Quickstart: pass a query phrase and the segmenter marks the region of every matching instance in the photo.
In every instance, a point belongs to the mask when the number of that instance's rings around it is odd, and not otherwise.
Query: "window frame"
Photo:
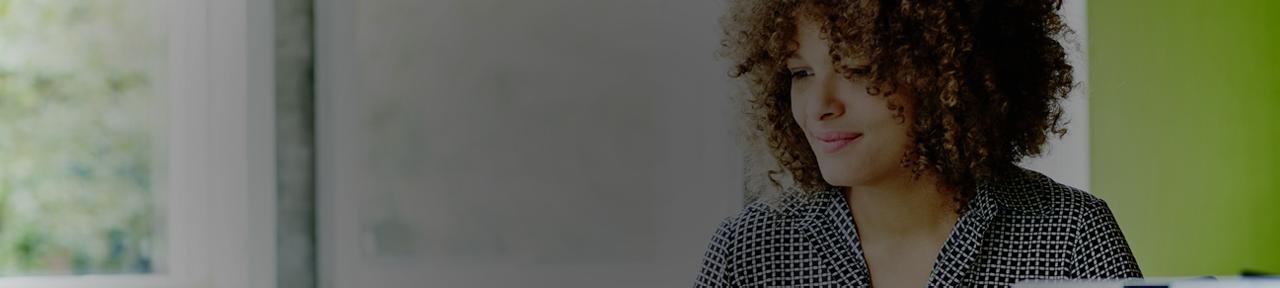
[[[166,203],[158,233],[164,233],[169,247],[157,247],[157,274],[0,277],[1,287],[174,287],[193,288],[236,287],[267,287],[276,285],[275,232],[274,71],[273,2],[245,0],[156,0],[157,10],[166,14],[159,23],[166,25],[168,44],[167,82],[159,85],[165,95],[166,125],[155,125],[168,131],[157,141],[166,142],[167,177],[158,190],[165,196],[155,198]]]

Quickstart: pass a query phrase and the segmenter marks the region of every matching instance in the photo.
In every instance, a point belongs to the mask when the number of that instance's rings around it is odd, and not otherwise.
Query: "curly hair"
[[[1019,169],[1016,165],[1025,157],[1039,156],[1049,134],[1060,137],[1066,133],[1060,103],[1075,86],[1065,50],[1059,41],[1073,34],[1057,13],[1062,4],[1060,0],[929,1],[865,0],[730,0],[729,12],[720,19],[724,34],[718,55],[734,62],[729,76],[742,80],[744,90],[737,102],[742,106],[746,141],[765,144],[776,168],[763,173],[779,191],[796,190],[809,197],[812,192],[835,188],[821,177],[815,155],[791,113],[789,72],[784,63],[792,51],[798,17],[811,17],[820,24],[820,33],[827,38],[836,71],[851,79],[851,61],[862,56],[871,63],[868,90],[873,95],[889,96],[902,87],[915,96],[903,99],[915,109],[908,134],[913,144],[900,161],[918,177],[923,173],[932,173],[943,189],[951,192],[963,211],[981,183],[998,183]],[[774,177],[779,174],[790,178],[787,185],[798,189],[787,189]],[[904,105],[888,104],[890,109],[900,116]]]

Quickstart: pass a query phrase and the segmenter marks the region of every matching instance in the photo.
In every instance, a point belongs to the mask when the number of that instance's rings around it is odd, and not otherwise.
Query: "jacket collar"
[[[1042,194],[1054,185],[1053,181],[1043,174],[1033,171],[1019,168],[1015,171],[1004,181],[998,184],[984,183],[979,185],[975,198],[969,202],[970,210],[977,209],[982,205],[987,205],[1014,210],[1022,213],[1040,216],[1048,213],[1051,208]],[[777,203],[774,212],[788,218],[812,218],[815,214],[814,206],[832,205],[832,200],[844,200],[841,189],[837,187],[831,190],[817,192],[808,197],[802,196],[797,191],[791,190]],[[990,201],[973,201],[982,197],[991,198]],[[759,209],[769,209],[767,204],[755,207]]]
[[[984,234],[993,216],[1000,208],[999,200],[980,189],[978,194],[970,201],[968,210],[959,219],[942,247],[936,260],[928,282],[928,287],[965,287],[972,286],[970,275],[971,268],[980,251]]]
[[[1004,208],[1032,215],[1044,215],[1050,208],[1042,193],[1052,181],[1048,177],[1033,171],[1020,169],[999,185],[980,185],[974,198],[970,201],[968,211],[960,217],[940,251],[928,283],[932,287],[970,286],[969,271],[981,248],[984,233],[994,215]],[[797,218],[796,228],[803,232],[841,286],[869,287],[870,279],[862,249],[849,207],[840,189],[817,192],[811,197],[788,197],[779,204],[776,210],[782,217]]]
[[[1051,209],[1047,199],[1043,196],[1044,191],[1049,191],[1054,184],[1052,180],[1043,174],[1034,171],[1023,169],[1017,169],[1005,181],[996,185],[983,184],[978,187],[978,196],[986,195],[994,201],[987,203],[970,203],[971,209],[975,208],[975,204],[982,205],[993,205],[1027,214],[1038,216],[1046,215]]]
[[[790,212],[802,214],[802,220],[796,222],[797,228],[804,233],[817,254],[822,259],[830,274],[836,278],[837,286],[846,287],[868,287],[870,282],[868,270],[854,223],[852,218],[850,209],[842,193],[835,191],[825,191],[818,193],[808,201],[810,205],[792,205],[786,206],[791,208],[808,207],[802,211],[798,209],[794,209]]]

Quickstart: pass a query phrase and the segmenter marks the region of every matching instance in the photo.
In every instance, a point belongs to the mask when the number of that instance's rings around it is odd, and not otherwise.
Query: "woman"
[[[710,286],[772,286],[815,285],[905,287],[934,286],[1007,286],[1024,279],[1119,278],[1142,275],[1107,205],[1102,200],[1016,165],[1022,158],[1039,155],[1049,134],[1064,135],[1059,103],[1073,87],[1072,69],[1057,38],[1072,34],[1059,17],[1060,1],[948,1],[732,0],[730,12],[722,21],[726,34],[720,54],[736,63],[734,76],[745,81],[750,135],[760,135],[781,168],[768,176],[779,187],[784,180],[790,188],[762,198],[722,223],[711,242],[696,284]]]

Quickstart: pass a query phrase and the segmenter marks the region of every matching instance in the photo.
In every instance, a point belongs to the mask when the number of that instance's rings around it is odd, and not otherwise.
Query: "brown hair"
[[[869,94],[887,96],[900,87],[909,89],[915,97],[904,97],[915,110],[909,135],[915,144],[903,157],[901,162],[918,176],[926,172],[934,174],[945,189],[953,192],[963,211],[981,183],[997,183],[1018,169],[1016,164],[1025,157],[1040,155],[1048,134],[1065,135],[1060,103],[1074,87],[1071,67],[1067,62],[1065,48],[1057,41],[1073,34],[1057,15],[1061,0],[1026,1],[1010,0],[989,1],[799,0],[730,0],[730,9],[720,22],[725,33],[719,55],[735,63],[730,76],[741,79],[745,89],[739,101],[745,117],[744,134],[751,145],[765,144],[770,156],[778,168],[754,176],[768,178],[778,189],[784,186],[775,176],[787,176],[788,185],[805,194],[834,188],[822,179],[813,151],[791,113],[789,72],[784,64],[796,31],[797,17],[814,17],[828,41],[837,72],[851,79],[850,62],[856,56],[871,60]],[[901,112],[903,104],[887,108]]]

